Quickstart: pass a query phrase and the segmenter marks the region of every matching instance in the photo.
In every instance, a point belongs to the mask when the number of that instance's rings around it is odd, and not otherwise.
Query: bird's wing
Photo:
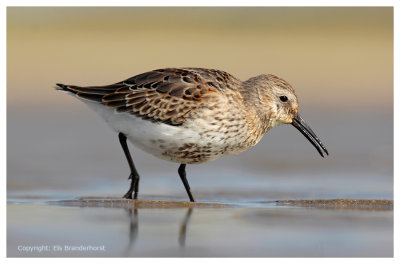
[[[166,123],[172,125],[180,125],[184,123],[189,114],[207,105],[210,98],[214,98],[219,96],[221,91],[221,84],[214,78],[210,78],[210,71],[205,76],[202,72],[195,69],[178,69],[173,68],[156,70],[137,75],[126,80],[118,83],[106,86],[95,86],[85,87],[57,84],[60,90],[71,92],[82,98],[101,103],[108,107],[114,108],[119,112],[123,112],[135,115],[144,119],[148,119],[153,121]]]

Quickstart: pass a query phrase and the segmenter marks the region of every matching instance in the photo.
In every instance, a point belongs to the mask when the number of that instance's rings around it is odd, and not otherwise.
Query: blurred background
[[[393,8],[389,7],[151,7],[7,7],[7,195],[70,197],[94,195],[120,197],[128,188],[129,169],[115,133],[94,113],[76,98],[54,90],[55,83],[82,85],[101,85],[110,84],[150,70],[166,67],[202,67],[224,70],[242,80],[264,73],[272,73],[285,79],[296,89],[300,104],[300,112],[329,150],[330,155],[323,159],[302,135],[291,126],[282,126],[270,130],[257,146],[237,156],[225,157],[208,164],[187,166],[188,179],[198,199],[246,199],[369,198],[393,199]],[[133,158],[141,176],[141,195],[156,195],[186,200],[186,194],[177,173],[178,165],[159,160],[135,148],[131,148]]]

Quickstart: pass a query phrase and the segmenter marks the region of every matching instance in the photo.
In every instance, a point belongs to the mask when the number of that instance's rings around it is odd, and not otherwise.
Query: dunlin
[[[82,87],[71,85],[57,84],[57,89],[74,94],[102,117],[118,134],[119,140],[129,165],[131,182],[129,191],[122,197],[130,199],[137,199],[139,188],[139,175],[135,167],[127,145],[127,138],[135,146],[159,158],[180,164],[178,171],[190,200],[195,201],[186,177],[186,164],[194,164],[208,162],[225,155],[237,154],[255,145],[269,129],[282,124],[291,124],[301,132],[314,146],[322,157],[329,152],[298,113],[298,101],[294,90],[288,82],[271,74],[264,74],[251,78],[244,82],[223,71],[199,68],[166,68],[143,73],[117,83],[105,86],[90,86]]]

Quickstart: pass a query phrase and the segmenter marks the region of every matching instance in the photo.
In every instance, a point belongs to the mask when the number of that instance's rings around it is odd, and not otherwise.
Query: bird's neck
[[[273,113],[272,109],[265,109],[265,106],[262,104],[260,96],[256,90],[256,88],[253,90],[242,91],[245,106],[246,110],[246,118],[249,125],[249,131],[253,136],[253,140],[257,143],[268,130],[272,127],[270,120],[272,120],[271,116]]]

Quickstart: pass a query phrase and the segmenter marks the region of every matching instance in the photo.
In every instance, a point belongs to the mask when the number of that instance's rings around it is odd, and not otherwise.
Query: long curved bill
[[[317,150],[322,157],[324,157],[324,151],[328,156],[329,154],[326,148],[312,130],[306,123],[302,117],[298,114],[293,118],[292,123],[292,125],[302,133],[310,142]]]

